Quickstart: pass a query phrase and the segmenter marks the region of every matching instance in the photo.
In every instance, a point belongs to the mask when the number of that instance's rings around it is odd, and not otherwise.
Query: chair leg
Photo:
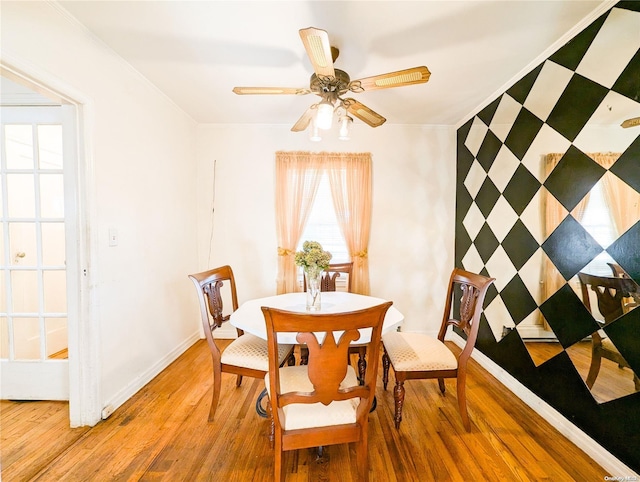
[[[364,482],[368,482],[369,478],[368,448],[368,436],[366,431],[363,432],[361,440],[357,443],[356,454],[356,460],[358,471],[358,480]]]
[[[598,375],[601,365],[601,356],[599,352],[593,351],[592,356],[591,362],[588,374],[586,380],[586,384],[589,389],[592,388]]]
[[[270,399],[267,399],[267,411],[269,419],[269,432],[268,437],[270,442],[270,446],[273,450],[274,447],[275,433],[275,425],[273,416],[272,407],[270,401]]]
[[[360,384],[363,385],[365,380],[367,363],[366,365],[366,347],[359,347],[358,352],[359,350],[358,368],[360,379]]]
[[[237,375],[236,382],[236,387],[240,387],[242,382],[242,375]]]
[[[388,377],[390,364],[390,360],[386,351],[387,350],[385,350],[382,357],[383,373],[382,375],[383,387],[386,392],[387,389],[388,381]]]
[[[287,360],[287,365],[290,366],[295,366],[296,362],[296,359],[294,354],[293,351],[292,351]]]
[[[209,422],[213,422],[219,399],[221,387],[221,370],[216,370],[214,366],[213,383],[213,389],[212,400],[209,413],[208,420]]]
[[[459,409],[464,426],[467,432],[470,432],[471,430],[470,422],[467,409],[466,403],[465,376],[461,377],[459,376],[456,383],[457,385],[457,394]]]
[[[308,365],[308,360],[309,352],[307,347],[303,345],[300,345],[300,365]]]
[[[395,414],[394,420],[396,429],[399,429],[400,423],[402,420],[402,411],[405,395],[404,382],[396,379],[396,384],[394,390]]]
[[[443,378],[438,378],[438,382],[439,388],[442,394],[446,393],[445,392],[445,383]]]
[[[285,482],[285,475],[282,464],[283,459],[282,442],[279,436],[275,439],[274,456],[274,481],[278,482]]]

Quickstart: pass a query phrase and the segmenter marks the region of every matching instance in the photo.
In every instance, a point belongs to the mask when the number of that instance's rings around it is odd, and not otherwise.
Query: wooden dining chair
[[[269,398],[268,408],[271,418],[271,437],[274,443],[275,461],[274,468],[276,481],[284,481],[283,456],[285,451],[353,442],[357,443],[356,452],[359,481],[368,481],[368,416],[375,394],[381,333],[385,314],[393,302],[387,302],[367,309],[343,313],[321,314],[297,313],[262,307],[266,323],[269,355],[269,374],[264,378]],[[284,332],[295,333],[298,342],[307,346],[309,351],[309,365],[279,367],[276,356],[278,352],[277,335]],[[361,335],[359,330],[370,330],[371,336],[368,348],[372,356],[363,385],[359,384],[355,370],[348,362],[347,355],[350,343],[359,339]]]
[[[623,302],[623,311],[626,313],[635,308],[640,306],[640,288],[636,283],[635,289],[629,292],[629,297],[625,298]],[[611,269],[614,277],[631,279],[624,269],[623,271],[621,266],[615,263],[607,263]]]
[[[346,275],[347,291],[351,293],[353,262],[347,262],[345,263],[340,263],[330,264],[328,268],[323,272],[321,280],[321,291],[337,291],[336,284],[337,278],[340,278],[342,273]],[[306,277],[303,277],[303,283],[304,291],[306,291]]]
[[[476,342],[486,292],[495,279],[486,277],[455,268],[450,276],[443,318],[437,338],[418,333],[400,332],[387,333],[382,338],[384,352],[382,357],[383,367],[383,386],[386,391],[388,382],[389,366],[393,367],[396,381],[394,392],[395,414],[394,419],[396,428],[400,427],[405,396],[404,381],[415,379],[437,379],[441,393],[445,393],[444,378],[456,378],[458,405],[465,429],[470,432],[470,424],[466,404],[465,384],[467,363]],[[451,326],[457,328],[466,335],[466,343],[457,357],[444,343],[447,330]]]
[[[604,277],[580,272],[578,276],[580,283],[583,302],[590,313],[592,313],[591,301],[589,291],[593,292],[597,301],[598,310],[604,319],[603,321],[595,320],[602,325],[606,325],[628,312],[627,300],[631,298],[631,293],[635,292],[637,288],[635,281],[628,277]],[[632,370],[635,390],[640,392],[640,379],[609,338],[598,330],[591,335],[592,345],[592,353],[589,371],[585,382],[589,389],[593,387],[600,370],[603,358],[615,362],[619,368],[626,368]]]
[[[188,276],[196,287],[204,332],[212,356],[213,368],[213,395],[208,420],[213,421],[220,396],[221,380],[221,373],[237,374],[236,387],[240,387],[243,375],[255,378],[263,378],[268,370],[268,353],[266,341],[256,336],[237,329],[237,337],[224,350],[220,350],[216,343],[214,335],[215,331],[229,321],[230,313],[237,309],[238,305],[235,279],[231,267],[227,265]],[[292,354],[294,345],[281,344],[277,348],[277,358],[279,364],[283,364]],[[231,310],[224,309],[223,298],[231,302]]]

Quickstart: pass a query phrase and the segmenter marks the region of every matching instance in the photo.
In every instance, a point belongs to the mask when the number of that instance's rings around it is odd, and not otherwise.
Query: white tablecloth
[[[230,323],[234,326],[263,339],[267,339],[265,322],[261,307],[263,306],[302,313],[306,313],[306,292],[297,292],[250,300],[242,304],[230,317]],[[353,311],[368,308],[386,302],[384,299],[345,292],[321,292],[321,310],[313,313],[339,313]],[[392,305],[386,313],[382,331],[383,333],[394,330],[403,322],[403,315]],[[281,343],[297,344],[296,333],[280,333],[277,340]],[[355,343],[366,343],[370,341],[370,329],[361,331],[361,339]]]

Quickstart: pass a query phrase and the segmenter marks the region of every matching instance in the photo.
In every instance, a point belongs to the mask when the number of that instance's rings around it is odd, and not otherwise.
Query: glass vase
[[[321,307],[321,281],[322,271],[314,271],[306,272],[305,270],[306,290],[306,311],[320,311]]]

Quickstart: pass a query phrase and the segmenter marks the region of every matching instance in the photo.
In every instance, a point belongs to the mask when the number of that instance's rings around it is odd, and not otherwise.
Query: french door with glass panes
[[[63,160],[62,106],[43,107],[1,107],[1,211],[2,217],[0,241],[3,249],[0,264],[0,398],[5,399],[44,400],[69,400],[67,287],[65,243],[65,196]]]

